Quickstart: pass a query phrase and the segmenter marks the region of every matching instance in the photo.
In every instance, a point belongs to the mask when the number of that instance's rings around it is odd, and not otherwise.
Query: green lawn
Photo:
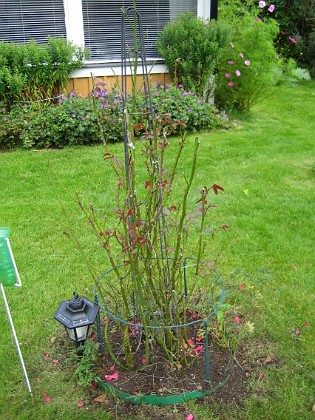
[[[235,310],[256,326],[247,351],[256,369],[248,382],[248,398],[241,409],[232,405],[223,409],[206,400],[203,404],[190,403],[185,412],[194,414],[197,419],[221,418],[268,419],[312,419],[314,415],[312,408],[315,401],[314,368],[315,246],[315,81],[297,86],[276,88],[269,99],[253,108],[252,113],[237,116],[233,130],[199,134],[201,145],[195,187],[217,183],[226,191],[213,199],[218,206],[213,213],[214,224],[226,224],[231,228],[216,237],[209,245],[208,252],[218,260],[218,269],[225,280],[229,295],[237,302]],[[66,363],[52,337],[61,336],[61,326],[52,318],[60,300],[70,299],[74,290],[92,299],[93,281],[87,269],[85,258],[62,232],[73,228],[81,241],[84,253],[99,273],[107,267],[72,198],[78,191],[85,202],[110,211],[112,207],[113,179],[102,157],[103,148],[99,146],[35,151],[18,151],[0,154],[0,225],[12,228],[11,243],[23,284],[21,289],[5,289],[33,390],[33,398],[28,395],[2,301],[0,301],[0,419],[38,419],[111,418],[102,407],[76,407],[79,401],[88,401],[85,389],[76,385],[72,370]],[[139,418],[150,418],[150,412],[161,418],[186,418],[174,408],[166,409],[137,410]],[[194,135],[188,138],[181,169],[187,171],[192,153]],[[122,155],[122,144],[110,146],[114,154]],[[122,404],[114,401],[122,419],[124,409]],[[45,404],[42,391],[51,397],[50,404]],[[278,363],[262,363],[269,356]],[[171,142],[171,152],[178,141],[175,137]],[[174,193],[181,196],[180,184]],[[264,375],[262,380],[257,380],[260,370]],[[51,363],[58,358],[59,364]],[[246,287],[240,291],[239,284]],[[70,344],[64,351],[70,351]]]

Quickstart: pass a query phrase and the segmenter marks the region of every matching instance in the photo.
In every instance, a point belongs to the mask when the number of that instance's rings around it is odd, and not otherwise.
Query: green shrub
[[[34,41],[24,44],[20,44],[0,42],[0,102],[2,102],[7,106],[11,106],[14,101],[23,101],[28,100],[32,101],[44,98],[48,98],[62,91],[68,83],[70,73],[76,69],[82,67],[83,60],[87,55],[87,51],[75,46],[65,39],[56,39],[49,37],[46,44],[38,44]]]
[[[183,85],[186,90],[194,90],[199,96],[203,95],[205,89],[213,72],[222,48],[227,43],[227,30],[217,22],[213,21],[207,23],[196,17],[192,12],[187,12],[165,26],[157,41],[158,52],[164,59],[170,75],[171,79],[175,84],[179,83]]]
[[[103,140],[107,142],[123,141],[122,101],[120,94],[115,91],[108,93],[106,89],[96,87],[94,94],[87,98],[83,98],[72,92],[67,96],[61,94],[57,104],[40,105],[36,103],[28,105],[17,104],[8,111],[4,106],[0,112],[0,148],[12,148],[20,146],[26,148],[42,148],[55,147],[60,148],[71,145],[79,145],[99,143]],[[229,122],[224,114],[220,114],[215,107],[205,103],[192,92],[186,92],[183,88],[174,86],[157,84],[152,92],[152,101],[154,110],[157,115],[167,114],[168,123],[164,121],[164,128],[171,135],[171,128],[178,123],[186,126],[187,131],[195,131],[203,129],[210,129],[229,126]],[[145,128],[142,124],[141,112],[135,119],[135,130],[139,137],[145,132]],[[144,109],[144,95],[138,94],[138,109]]]
[[[193,92],[191,91],[186,91],[181,84],[178,86],[167,84],[166,85],[156,83],[153,92],[152,101],[156,114],[169,114],[172,122],[169,123],[169,128],[181,122],[186,126],[186,130],[195,132],[204,129],[208,130],[220,127],[225,127],[229,125],[226,115],[218,112],[218,110],[212,105],[204,101]]]

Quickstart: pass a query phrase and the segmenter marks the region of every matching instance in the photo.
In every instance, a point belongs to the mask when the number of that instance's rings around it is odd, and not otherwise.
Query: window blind
[[[46,42],[48,35],[55,37],[66,37],[66,32],[63,0],[0,0],[0,41],[10,41],[18,43],[25,43],[32,39],[40,43]]]
[[[91,51],[91,60],[120,60],[121,40],[121,26],[122,14],[121,9],[129,7],[133,5],[133,0],[82,0],[82,5],[84,28],[85,47]],[[146,54],[147,58],[157,58],[158,55],[155,44],[158,34],[170,20],[176,18],[179,14],[190,10],[197,14],[197,0],[137,0],[137,9],[141,16],[145,38]],[[126,24],[126,38],[128,44],[132,45],[132,34],[128,24]]]

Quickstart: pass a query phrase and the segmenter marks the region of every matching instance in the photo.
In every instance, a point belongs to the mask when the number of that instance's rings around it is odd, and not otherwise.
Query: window
[[[9,41],[19,43],[25,43],[32,39],[40,43],[46,42],[48,35],[55,37],[66,37],[66,32],[64,11],[63,0],[0,0],[0,41]]]
[[[91,60],[119,60],[120,58],[122,7],[126,8],[133,5],[132,0],[109,0],[105,1],[93,0],[82,0],[82,4],[84,31],[84,41],[85,47],[91,51]],[[168,22],[180,14],[179,13],[191,10],[197,13],[197,0],[137,0],[137,9],[141,16],[145,38],[146,54],[148,58],[158,57],[155,44],[158,34]],[[131,31],[127,29],[131,26],[127,24],[126,27],[126,39],[132,39]]]
[[[10,41],[18,43],[24,43],[32,39],[40,43],[46,42],[48,36],[66,38],[79,46],[84,46],[91,51],[91,62],[115,62],[120,61],[121,25],[122,16],[121,9],[134,5],[132,0],[0,0],[0,41]],[[159,33],[167,23],[175,18],[181,13],[190,10],[202,17],[206,17],[210,10],[210,0],[137,0],[137,9],[141,15],[145,36],[146,58],[158,58],[155,41]],[[130,29],[127,33],[127,39],[131,37]]]

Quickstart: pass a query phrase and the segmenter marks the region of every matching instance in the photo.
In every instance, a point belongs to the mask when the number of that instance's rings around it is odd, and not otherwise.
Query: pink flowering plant
[[[233,27],[233,32],[228,45],[224,50],[219,63],[216,78],[215,101],[218,106],[225,109],[236,108],[242,110],[248,110],[254,103],[265,98],[271,86],[275,85],[279,79],[281,72],[276,51],[274,45],[274,40],[278,33],[278,26],[275,20],[271,18],[265,20],[257,19],[257,14],[249,9],[244,8],[241,13],[223,15],[223,19],[229,20]],[[265,7],[265,2],[260,2],[260,6]]]

